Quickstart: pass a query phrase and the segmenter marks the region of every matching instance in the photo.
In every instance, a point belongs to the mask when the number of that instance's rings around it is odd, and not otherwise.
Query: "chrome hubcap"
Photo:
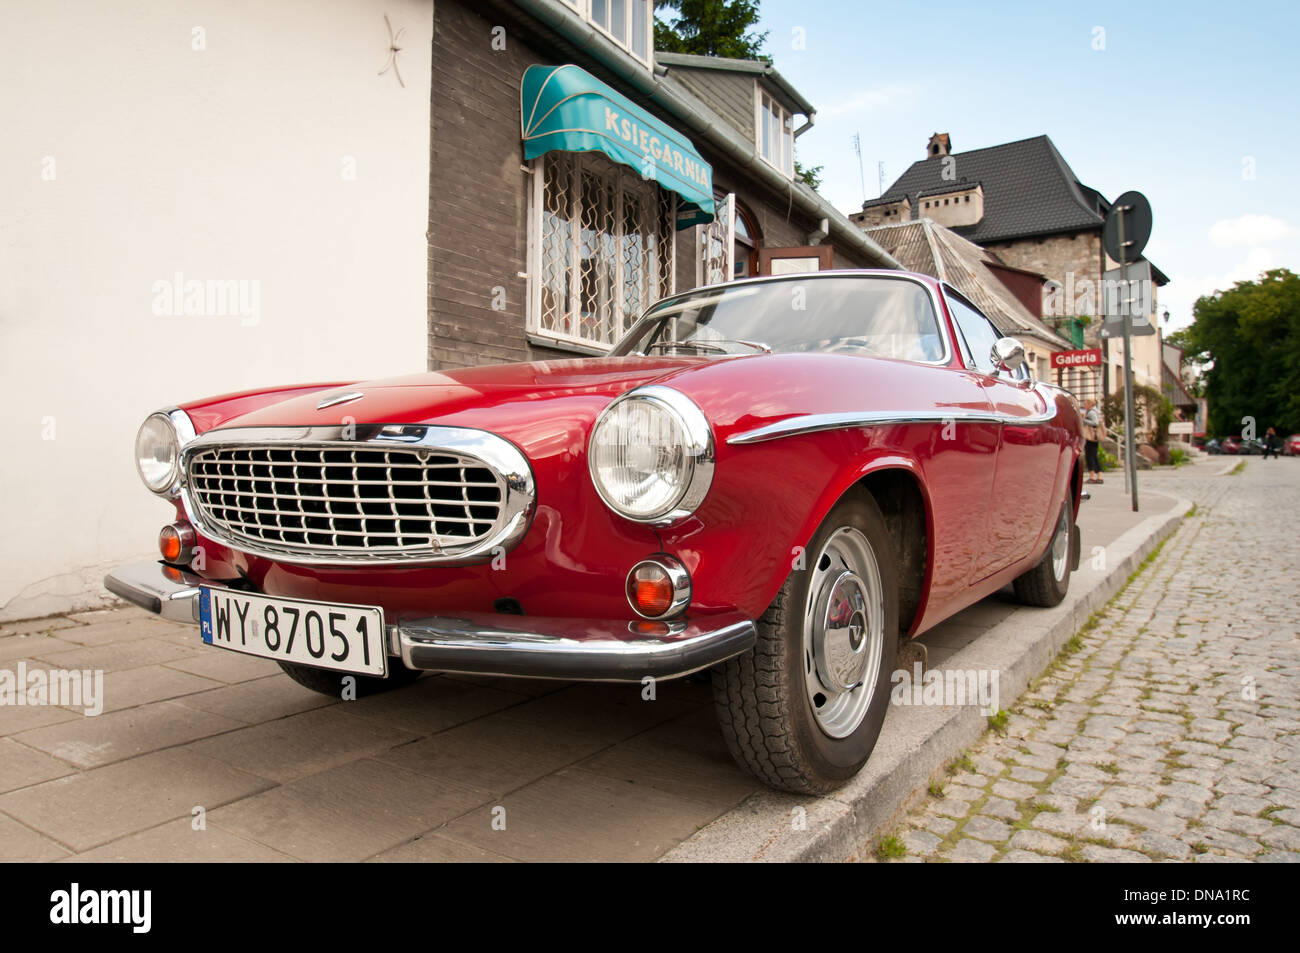
[[[1069,545],[1069,514],[1067,509],[1063,507],[1061,513],[1051,545],[1052,566],[1054,577],[1057,581],[1062,581],[1065,577]]]
[[[879,677],[884,641],[883,589],[874,552],[863,534],[850,527],[840,528],[828,539],[811,568],[812,575],[804,618],[805,685],[811,709],[821,730],[833,738],[847,737],[862,723]]]

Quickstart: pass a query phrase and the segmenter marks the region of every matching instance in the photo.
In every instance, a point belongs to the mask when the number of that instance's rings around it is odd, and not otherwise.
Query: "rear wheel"
[[[1068,591],[1071,571],[1074,560],[1076,527],[1074,526],[1071,501],[1068,495],[1062,505],[1051,541],[1040,562],[1027,572],[1014,580],[1014,590],[1018,599],[1027,605],[1045,607],[1051,607],[1061,603]]]
[[[890,678],[898,648],[898,597],[894,553],[884,521],[873,499],[867,493],[856,493],[837,504],[811,540],[804,564],[793,570],[759,623],[755,648],[713,669],[715,705],[724,737],[736,762],[773,787],[799,793],[824,793],[836,789],[860,770],[874,747],[887,710]]]
[[[421,676],[421,671],[408,669],[397,659],[390,657],[388,678],[362,675],[353,675],[282,661],[277,663],[291,679],[309,689],[339,699],[343,698],[345,678],[355,678],[355,697],[362,697],[396,689],[412,683]]]

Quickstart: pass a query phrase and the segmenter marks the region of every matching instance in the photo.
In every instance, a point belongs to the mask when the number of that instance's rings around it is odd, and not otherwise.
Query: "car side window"
[[[949,309],[961,335],[964,339],[975,368],[981,372],[990,375],[996,375],[998,370],[994,365],[992,355],[993,346],[1001,336],[987,318],[957,298],[947,295],[946,299]]]

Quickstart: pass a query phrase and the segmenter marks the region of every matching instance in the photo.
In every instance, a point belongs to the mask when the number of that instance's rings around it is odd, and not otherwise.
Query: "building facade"
[[[949,134],[936,133],[926,145],[925,158],[913,164],[888,190],[849,217],[866,227],[900,221],[930,219],[989,251],[995,260],[991,265],[1028,308],[1080,348],[1099,348],[1104,356],[1101,369],[1076,366],[1064,371],[1061,383],[1080,397],[1101,396],[1122,389],[1123,341],[1103,335],[1105,312],[1128,295],[1107,282],[1107,273],[1118,267],[1102,247],[1102,225],[1111,205],[1100,193],[1082,183],[1047,136],[954,154]],[[1160,334],[1133,338],[1133,365],[1136,382],[1160,389],[1162,380]],[[1157,289],[1168,279],[1152,265],[1144,289],[1149,321],[1159,331]],[[1036,275],[1038,294],[1030,291]]]

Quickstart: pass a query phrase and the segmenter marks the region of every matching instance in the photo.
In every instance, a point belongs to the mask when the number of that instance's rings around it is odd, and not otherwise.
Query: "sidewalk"
[[[660,683],[655,701],[641,699],[642,687],[429,675],[405,690],[353,702],[335,702],[295,685],[273,663],[204,647],[193,628],[168,624],[131,607],[0,626],[0,667],[103,669],[105,712],[95,717],[60,707],[0,707],[0,860],[596,860],[839,859],[894,816],[942,763],[981,734],[986,724],[976,709],[893,709],[871,764],[854,782],[831,798],[809,799],[771,793],[733,765],[714,724],[710,688],[698,678]],[[1144,485],[1142,514],[1131,514],[1120,482],[1112,477],[1083,508],[1083,570],[1075,575],[1067,604],[1054,610],[1020,609],[1003,595],[987,599],[925,636],[932,666],[997,667],[1002,671],[1002,706],[1009,703],[1174,521],[1174,502]],[[1090,569],[1093,546],[1106,547],[1107,571]],[[806,811],[807,829],[791,832],[791,810]]]

